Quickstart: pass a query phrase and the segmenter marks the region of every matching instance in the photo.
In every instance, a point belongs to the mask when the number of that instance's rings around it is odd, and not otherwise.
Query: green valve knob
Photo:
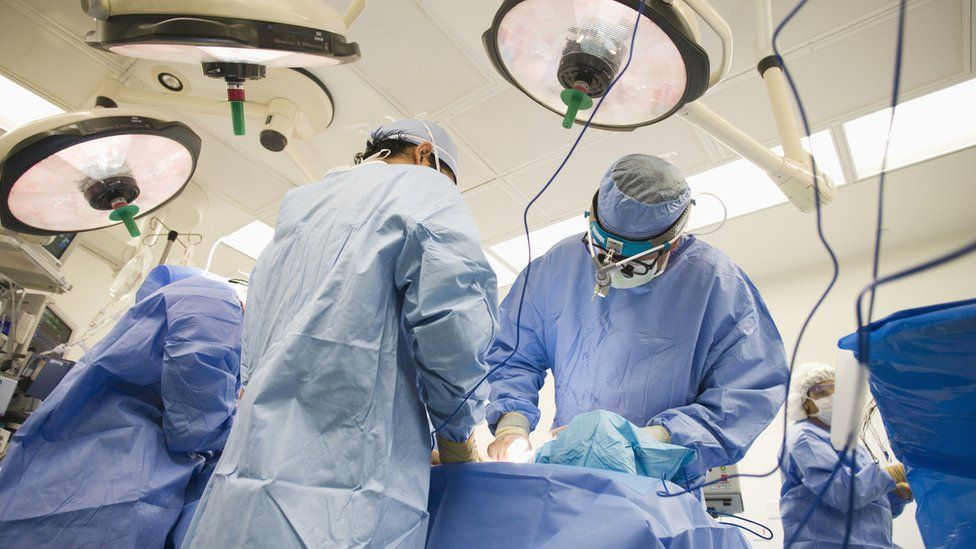
[[[141,233],[137,225],[134,220],[134,217],[139,213],[139,206],[129,204],[116,209],[109,214],[109,219],[117,222],[121,220],[132,237],[138,237]]]
[[[245,135],[245,122],[244,101],[230,101],[232,113],[233,129],[234,135],[239,136]]]
[[[588,95],[577,89],[566,89],[561,94],[561,99],[568,108],[562,124],[564,128],[571,128],[580,110],[587,110],[593,107],[593,101]]]

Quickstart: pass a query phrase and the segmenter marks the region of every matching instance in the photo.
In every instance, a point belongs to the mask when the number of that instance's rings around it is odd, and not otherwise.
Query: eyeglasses
[[[830,396],[835,392],[834,380],[830,380],[818,384],[812,387],[808,391],[808,395],[814,400]]]

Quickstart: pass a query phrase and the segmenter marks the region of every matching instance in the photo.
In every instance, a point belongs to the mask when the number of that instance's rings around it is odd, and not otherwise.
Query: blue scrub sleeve
[[[544,289],[536,286],[540,278],[533,278],[524,297],[517,353],[511,354],[516,345],[519,303],[525,281],[525,270],[517,279],[499,309],[501,326],[499,334],[492,346],[488,359],[489,368],[494,369],[511,356],[507,363],[490,375],[491,393],[487,416],[487,422],[493,434],[501,417],[510,412],[517,412],[529,419],[531,431],[538,424],[541,414],[538,405],[539,393],[545,381],[548,360],[542,337],[544,326],[542,316],[534,304],[535,297],[543,295]],[[532,266],[538,269],[538,260]]]
[[[236,407],[240,358],[238,351],[240,344],[242,318],[240,308],[230,300],[208,299],[181,296],[179,306],[170,309],[169,326],[165,339],[161,383],[161,393],[164,407],[163,430],[169,450],[179,452],[203,452],[221,450],[225,444]]]
[[[665,411],[653,418],[647,425],[661,425],[671,433],[671,443],[697,449],[700,456],[685,469],[690,476],[702,475],[711,467],[735,463],[742,459],[752,442],[768,426],[785,400],[785,386],[789,370],[780,336],[768,312],[755,293],[748,309],[721,332],[709,349],[706,361],[711,365],[701,383],[698,396],[692,404]]]
[[[888,474],[876,464],[872,462],[863,463],[859,461],[856,475],[852,474],[849,457],[832,480],[823,497],[822,502],[842,512],[848,512],[851,482],[855,483],[853,508],[857,510],[885,496],[895,488],[896,484]],[[805,433],[801,434],[791,452],[792,459],[796,463],[801,482],[815,494],[820,494],[838,463],[838,454],[827,441],[813,437]]]
[[[397,262],[396,283],[402,296],[404,326],[408,344],[416,361],[430,419],[436,428],[444,424],[468,393],[487,374],[486,353],[496,331],[497,293],[495,275],[484,255],[469,211],[458,195],[453,196],[429,209],[430,213],[408,228],[408,234]],[[439,434],[455,442],[467,441],[474,428],[484,418],[484,403],[490,392],[486,382],[475,391]]]

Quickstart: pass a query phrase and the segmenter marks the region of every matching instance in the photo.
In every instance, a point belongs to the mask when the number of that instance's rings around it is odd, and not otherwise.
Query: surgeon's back
[[[245,390],[235,428],[187,537],[189,546],[423,546],[426,534],[426,502],[430,456],[428,411],[439,427],[486,371],[485,354],[495,331],[495,278],[483,255],[470,213],[449,179],[426,167],[370,162],[289,193],[282,202],[273,243],[261,255],[250,282],[242,361]],[[448,423],[445,432],[462,441],[483,415],[484,386]]]

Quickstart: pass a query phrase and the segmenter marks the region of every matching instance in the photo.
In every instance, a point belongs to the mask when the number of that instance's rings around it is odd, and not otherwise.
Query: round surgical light
[[[344,39],[347,27],[364,4],[363,0],[354,0],[350,8],[355,14],[341,15],[322,0],[82,0],[82,8],[95,22],[95,28],[84,40],[91,46],[120,55],[158,61],[200,64],[207,76],[225,80],[235,136],[245,135],[245,82],[265,77],[267,68],[309,68],[353,62],[361,57],[359,46]]]
[[[508,81],[541,105],[567,118],[567,128],[574,120],[580,124],[589,118],[588,108],[606,95],[592,126],[612,130],[630,130],[667,118],[685,104],[703,96],[709,81],[709,59],[681,14],[666,2],[647,0],[635,37],[633,58],[626,72],[608,93],[610,85],[626,64],[640,4],[639,0],[505,0],[496,14],[492,27],[482,35],[485,48],[496,70]]]
[[[95,230],[123,222],[133,236],[139,234],[133,219],[158,209],[179,195],[194,173],[202,140],[184,124],[146,117],[134,111],[118,109],[101,109],[85,113],[71,113],[37,121],[0,137],[0,222],[6,228],[27,234],[44,235]]]

